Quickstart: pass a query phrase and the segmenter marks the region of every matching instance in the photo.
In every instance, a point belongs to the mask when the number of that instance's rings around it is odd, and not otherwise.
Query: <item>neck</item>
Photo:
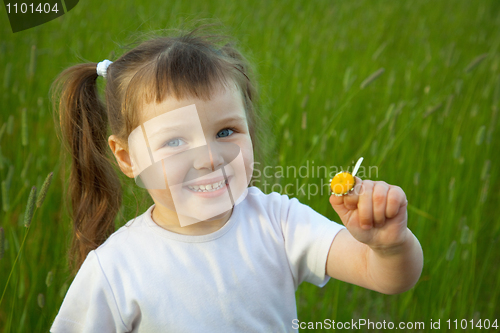
[[[212,233],[223,227],[229,219],[232,214],[233,208],[229,211],[225,212],[216,218],[205,221],[203,221],[185,226],[180,225],[178,217],[176,213],[163,206],[155,204],[152,211],[152,218],[155,223],[161,227],[169,231],[180,234],[191,235],[204,235]]]

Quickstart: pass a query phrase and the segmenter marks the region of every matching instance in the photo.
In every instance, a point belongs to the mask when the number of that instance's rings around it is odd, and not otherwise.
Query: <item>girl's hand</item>
[[[362,180],[355,176],[356,184],[353,190],[346,195],[342,196],[330,195],[330,202],[333,208],[338,214],[343,223],[355,239],[366,244],[375,250],[384,250],[391,249],[400,245],[404,242],[407,234],[407,201],[405,193],[400,187],[387,184],[383,181]]]

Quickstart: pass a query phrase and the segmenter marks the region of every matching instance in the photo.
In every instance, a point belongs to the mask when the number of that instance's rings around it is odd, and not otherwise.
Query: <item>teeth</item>
[[[197,192],[209,192],[221,189],[225,184],[225,180],[223,180],[221,181],[216,183],[203,185],[196,186],[198,185],[188,186],[189,190],[190,189]]]

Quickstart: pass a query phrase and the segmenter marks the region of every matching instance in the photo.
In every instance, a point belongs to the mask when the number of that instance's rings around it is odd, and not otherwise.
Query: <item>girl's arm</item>
[[[326,273],[333,278],[358,285],[362,287],[380,292],[386,294],[397,294],[408,290],[417,282],[420,276],[423,263],[422,250],[416,237],[408,229],[408,239],[405,243],[398,247],[383,249],[372,249],[368,246],[358,241],[349,233],[346,228],[337,235],[332,243],[327,260]]]
[[[330,248],[326,266],[326,273],[333,278],[354,284],[386,294],[395,294],[403,292],[413,287],[420,277],[423,265],[423,256],[422,249],[417,239],[407,227],[407,202],[406,197],[402,189],[396,186],[391,186],[384,182],[362,181],[356,176],[356,188],[349,194],[341,197],[331,196],[330,202],[339,215],[347,230],[342,230],[334,239]]]

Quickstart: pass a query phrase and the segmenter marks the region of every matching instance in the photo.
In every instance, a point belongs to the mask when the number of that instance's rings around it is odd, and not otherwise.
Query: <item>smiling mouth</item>
[[[196,192],[211,192],[219,190],[226,186],[228,183],[229,177],[228,180],[223,179],[223,180],[217,182],[206,184],[195,185],[191,185],[185,186],[190,190]]]

